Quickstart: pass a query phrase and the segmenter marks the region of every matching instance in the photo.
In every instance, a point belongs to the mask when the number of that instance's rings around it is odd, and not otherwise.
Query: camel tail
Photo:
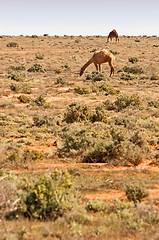
[[[80,75],[81,77],[87,67],[92,63],[92,58],[81,68],[80,73]]]

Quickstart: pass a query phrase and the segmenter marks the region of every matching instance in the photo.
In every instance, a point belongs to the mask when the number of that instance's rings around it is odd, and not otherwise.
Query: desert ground
[[[35,240],[49,239],[58,240],[88,239],[93,240],[101,239],[126,240],[155,240],[159,239],[159,78],[159,36],[119,36],[120,41],[107,42],[106,36],[51,36],[45,34],[41,36],[0,36],[0,183],[0,239],[5,240],[16,239]],[[82,77],[79,75],[81,67],[90,59],[95,50],[107,49],[115,55],[115,75],[109,78],[110,68],[108,63],[104,63],[102,73],[97,73],[94,64],[89,65]]]

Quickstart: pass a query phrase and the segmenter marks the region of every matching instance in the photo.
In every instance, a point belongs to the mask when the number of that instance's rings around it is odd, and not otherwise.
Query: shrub
[[[19,46],[18,43],[14,42],[11,42],[7,44],[7,47],[18,47]]]
[[[117,52],[112,50],[108,50],[114,55],[117,55],[119,53]]]
[[[23,156],[24,162],[31,161],[43,160],[44,158],[44,153],[40,151],[35,150],[31,150],[27,149],[25,150],[24,151]]]
[[[142,134],[136,133],[131,136],[129,136],[129,132],[128,131],[124,126],[122,127],[114,127],[114,126],[109,129],[109,133],[105,134],[106,135],[97,139],[99,140],[95,142],[95,144],[90,146],[85,153],[84,157],[83,158],[83,162],[96,162],[111,163],[115,165],[125,165],[130,164],[137,165],[142,162],[142,161],[147,154],[148,150],[148,146],[147,141]]]
[[[148,104],[150,107],[159,108],[159,99],[157,100],[150,100],[149,99]]]
[[[31,98],[25,95],[20,95],[18,98],[20,102],[25,103],[29,103],[31,100]]]
[[[41,94],[40,96],[36,98],[34,102],[39,106],[45,107],[46,108],[50,106],[48,102],[47,104],[45,99]]]
[[[23,64],[21,65],[14,67],[16,66],[11,66],[8,68],[14,71],[25,71],[25,66]]]
[[[72,128],[66,130],[62,132],[61,137],[63,141],[63,143],[61,147],[59,145],[58,149],[58,153],[59,157],[68,156],[74,156],[81,155],[92,143],[94,141],[92,135],[91,135],[92,133],[87,131],[86,129],[78,127],[80,128],[76,129]]]
[[[141,109],[143,109],[144,105],[142,100],[139,95],[135,94],[124,94],[122,95],[116,98],[118,99],[113,103],[109,100],[105,101],[104,104],[107,110],[115,110],[120,111],[128,107],[135,107]]]
[[[123,73],[120,78],[120,79],[125,80],[132,80],[136,78],[134,75],[127,73]]]
[[[115,104],[110,101],[111,100],[105,100],[107,101],[103,101],[105,102],[103,103],[106,109],[109,110],[115,110],[116,108]]]
[[[114,104],[118,111],[119,111],[130,106],[138,107],[139,108],[143,107],[143,103],[139,95],[135,94],[130,95],[126,94],[128,95],[123,95],[118,97],[116,101],[115,100]]]
[[[27,72],[45,72],[46,70],[42,68],[43,67],[39,64],[35,64],[27,70],[29,71]]]
[[[66,82],[60,77],[59,77],[55,80],[57,81],[53,84],[59,84],[64,85]]]
[[[133,185],[127,185],[125,189],[125,192],[127,197],[129,201],[133,201],[135,204],[136,206],[137,202],[141,202],[143,198],[144,198],[148,196],[148,193],[143,186],[140,186],[136,184],[131,184]]]
[[[32,35],[31,38],[40,38],[36,35]]]
[[[19,167],[19,166],[24,168],[28,166],[26,165],[31,162],[35,162],[37,160],[41,160],[45,157],[44,156],[43,152],[42,152],[35,150],[24,149],[22,146],[17,143],[16,145],[14,144],[7,145],[6,149],[5,149],[7,153],[6,155],[6,159],[4,159],[3,164],[12,167]],[[23,134],[23,129],[19,129],[19,132],[21,132],[21,130]]]
[[[27,190],[26,195],[23,195],[21,207],[21,212],[27,217],[31,217],[41,219],[50,219],[54,220],[63,215],[70,210],[74,208],[78,201],[76,196],[76,192],[73,190],[73,186],[70,175],[67,171],[68,170],[56,170],[56,171],[49,175],[41,175],[37,180],[37,182]]]
[[[89,74],[86,76],[86,80],[91,80],[92,82],[103,81],[107,80],[107,78],[103,73],[97,72],[91,72],[93,73]]]
[[[75,42],[76,43],[80,43],[82,41],[80,39],[76,39]]]
[[[94,113],[92,113],[90,119],[92,122],[96,122],[99,121],[107,123],[108,119],[108,115],[106,111],[105,111],[103,107],[99,106],[98,105],[95,109]]]
[[[91,92],[90,88],[86,87],[82,87],[78,86],[79,87],[74,88],[75,93],[82,94],[80,95],[85,94],[90,94]]]
[[[54,73],[58,74],[62,73],[62,69],[58,68],[57,68],[53,70],[56,72]]]
[[[44,56],[44,54],[39,52],[35,54],[35,58],[39,60],[43,60]]]
[[[10,89],[15,92],[19,92],[20,90],[20,85],[18,84],[13,84],[13,82],[10,86]]]
[[[90,116],[90,113],[88,108],[87,105],[84,105],[76,102],[72,102],[74,103],[71,103],[67,109],[67,111],[64,115],[64,120],[68,123],[79,122],[89,120]]]
[[[19,92],[27,94],[30,94],[32,91],[30,87],[26,84],[22,85],[18,84],[13,84],[13,82],[10,86],[10,88],[12,91]]]
[[[99,199],[92,199],[94,200],[89,200],[87,204],[87,210],[93,211],[94,212],[102,212],[107,210],[107,204],[103,201]]]
[[[138,58],[134,57],[130,57],[132,58],[129,58],[129,62],[131,62],[133,64],[139,61]]]
[[[120,93],[120,90],[116,90],[116,89],[112,87],[110,83],[105,81],[102,81],[94,83],[93,88],[92,86],[92,91],[95,92],[105,92],[105,95],[115,95]]]
[[[154,74],[150,77],[150,80],[158,80],[159,78],[159,76]]]
[[[132,67],[124,66],[122,70],[125,72],[130,73],[136,74],[140,74],[144,72],[143,71],[141,67],[137,66]]]
[[[51,126],[53,124],[53,120],[51,116],[44,115],[40,116],[36,115],[37,116],[33,117],[34,125],[38,127],[40,127],[44,125],[49,126]]]
[[[23,74],[19,72],[14,72],[16,73],[12,73],[8,75],[8,79],[9,78],[18,82],[20,82],[24,81],[25,77],[25,74]]]

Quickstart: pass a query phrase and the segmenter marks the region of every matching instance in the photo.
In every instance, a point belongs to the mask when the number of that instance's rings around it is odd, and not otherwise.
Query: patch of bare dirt
[[[107,192],[93,192],[85,194],[85,196],[83,196],[87,199],[95,199],[108,200],[121,199],[125,199],[126,197],[125,198],[125,193],[119,190],[109,189],[109,191]]]

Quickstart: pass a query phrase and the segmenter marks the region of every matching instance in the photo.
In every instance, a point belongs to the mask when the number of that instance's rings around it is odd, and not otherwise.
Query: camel
[[[116,38],[116,42],[117,40],[119,43],[119,38],[118,34],[115,29],[109,33],[107,40],[107,42],[109,42],[109,38],[110,38],[112,42],[112,38]]]
[[[113,54],[107,50],[106,49],[102,49],[104,50],[100,50],[95,52],[94,53],[91,59],[85,64],[84,65],[81,69],[80,72],[80,76],[84,73],[85,69],[91,64],[94,63],[95,66],[97,71],[101,72],[102,71],[102,67],[101,64],[107,62],[108,62],[111,69],[110,74],[110,78],[113,73],[114,76],[114,62],[115,58]]]

